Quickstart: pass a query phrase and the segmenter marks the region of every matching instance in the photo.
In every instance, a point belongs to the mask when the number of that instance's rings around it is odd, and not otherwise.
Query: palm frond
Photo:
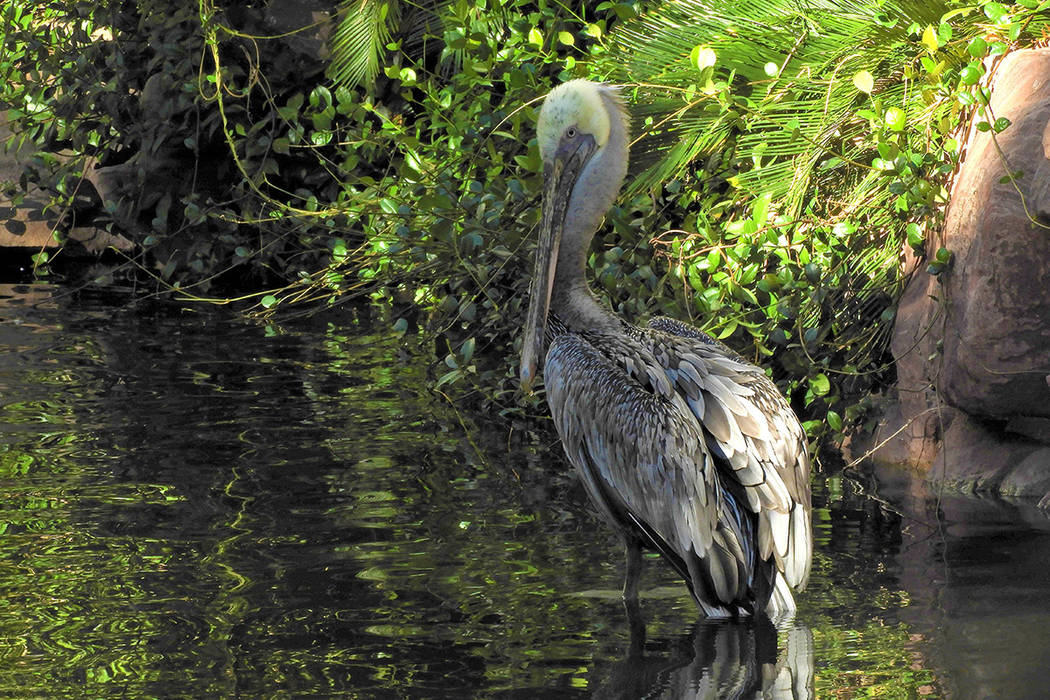
[[[332,59],[329,69],[329,76],[335,83],[354,86],[370,82],[378,75],[384,50],[391,37],[391,27],[396,25],[398,10],[397,0],[344,0],[338,12],[343,16],[331,38]]]
[[[849,79],[859,70],[904,65],[909,59],[908,22],[936,21],[948,8],[948,3],[937,0],[909,1],[907,11],[883,2],[801,2],[796,0],[721,2],[710,0],[671,0],[614,32],[612,56],[627,56],[626,62],[608,66],[615,79],[644,86],[645,100],[651,102],[653,116],[680,113],[652,136],[690,147],[680,147],[652,174],[643,174],[636,186],[652,186],[670,170],[679,169],[738,134],[737,149],[748,156],[759,146],[768,158],[788,159],[802,156],[805,163],[817,162],[832,146],[846,142],[844,129],[857,128],[855,113],[863,99]],[[734,82],[733,121],[712,97],[680,90],[697,83],[697,71],[688,61],[689,52],[700,43],[717,51],[719,71]],[[780,174],[758,168],[740,176],[739,185],[750,191],[784,194],[789,185]],[[900,81],[884,88],[887,98],[901,98],[907,87]],[[765,67],[771,64],[779,70],[775,76],[766,75]]]
[[[620,26],[612,35],[613,45],[601,70],[615,80],[635,87],[647,129],[633,151],[642,168],[628,188],[633,194],[656,190],[669,180],[724,183],[730,219],[741,214],[749,202],[765,197],[785,233],[777,244],[818,263],[829,286],[796,308],[799,336],[805,328],[838,345],[843,363],[861,367],[878,359],[886,345],[891,326],[884,311],[897,297],[904,283],[898,262],[908,213],[900,211],[886,173],[871,167],[878,155],[872,126],[891,106],[905,111],[907,127],[902,139],[947,140],[941,127],[946,117],[958,124],[959,106],[947,91],[928,89],[915,77],[926,50],[915,28],[939,27],[954,5],[947,0],[666,0],[641,16]],[[716,80],[729,84],[729,91],[703,90],[689,53],[700,44],[717,53]],[[984,31],[978,21],[955,22],[955,47]],[[878,77],[870,95],[858,89],[852,78],[865,70]],[[963,48],[936,58],[965,63],[969,58]],[[705,239],[715,241],[727,234],[708,231]],[[700,162],[708,177],[696,177]],[[700,214],[697,225],[710,224]]]

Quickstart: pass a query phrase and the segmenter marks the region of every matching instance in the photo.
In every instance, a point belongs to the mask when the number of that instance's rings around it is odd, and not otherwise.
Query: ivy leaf
[[[932,25],[928,25],[922,35],[921,43],[926,47],[927,51],[932,54],[937,52],[939,46],[939,42],[936,31]]]
[[[983,73],[983,66],[975,60],[963,68],[960,72],[960,79],[963,84],[968,85],[973,85],[978,83]]]
[[[1007,12],[1007,10],[1005,6],[997,2],[987,2],[983,7],[985,15],[994,22],[999,22]]]
[[[717,60],[717,55],[715,51],[709,47],[701,45],[697,45],[692,50],[690,54],[690,61],[694,67],[701,71],[706,68],[713,67]]]
[[[894,131],[902,131],[906,124],[906,113],[900,107],[891,107],[886,111],[885,118],[885,122],[887,127]]]
[[[727,338],[733,334],[736,330],[738,326],[738,322],[734,320],[726,324],[720,332],[717,337],[719,340],[723,340]]]
[[[830,389],[830,381],[825,374],[821,373],[809,379],[810,388],[816,396],[823,396],[829,393]]]
[[[925,241],[923,233],[917,223],[908,223],[906,230],[907,240],[909,245],[916,249],[922,249],[924,245]]]
[[[986,40],[981,37],[976,37],[971,40],[966,49],[971,57],[979,59],[982,58],[987,54],[988,48]]]
[[[866,70],[861,70],[853,76],[853,83],[859,91],[870,95],[874,86],[874,80],[872,74]]]
[[[452,369],[444,374],[435,384],[435,388],[439,388],[445,384],[452,382],[459,378],[462,374],[461,369]]]
[[[474,353],[475,347],[475,339],[470,336],[463,344],[460,349],[460,353],[463,363],[466,364],[470,362]]]

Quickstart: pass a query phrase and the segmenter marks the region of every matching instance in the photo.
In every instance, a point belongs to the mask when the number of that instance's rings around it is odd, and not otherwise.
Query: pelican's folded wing
[[[761,559],[773,557],[788,585],[797,590],[804,587],[809,575],[812,551],[811,498],[809,478],[810,464],[804,430],[783,396],[762,370],[697,329],[672,319],[658,317],[651,321],[647,339],[652,353],[665,370],[668,380],[685,400],[705,430],[707,445],[724,475],[742,486],[749,509],[758,514],[758,546]]]
[[[612,359],[580,335],[565,332],[552,341],[543,372],[548,402],[569,459],[578,471],[590,497],[610,523],[643,539],[666,555],[691,586],[693,593],[710,614],[732,612],[741,606],[748,607],[754,564],[738,518],[727,512],[726,501],[701,428],[681,397],[672,391],[661,373],[649,387],[651,369],[635,357]],[[660,382],[667,386],[668,396],[659,393]]]

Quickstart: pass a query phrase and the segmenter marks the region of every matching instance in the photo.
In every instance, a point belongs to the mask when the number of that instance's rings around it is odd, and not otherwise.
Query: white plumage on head
[[[617,86],[580,79],[575,79],[555,87],[545,98],[537,123],[537,136],[541,157],[546,162],[552,158],[563,135],[568,128],[574,127],[593,136],[599,149],[608,142],[612,119],[619,119],[626,130],[627,114]]]

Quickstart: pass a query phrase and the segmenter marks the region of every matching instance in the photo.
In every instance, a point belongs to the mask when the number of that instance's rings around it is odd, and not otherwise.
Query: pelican
[[[557,86],[544,100],[536,131],[545,178],[540,231],[520,363],[521,386],[528,393],[542,369],[547,400],[564,448],[597,510],[622,536],[626,549],[626,573],[623,596],[629,617],[639,614],[638,583],[643,548],[658,551],[684,580],[701,611],[708,617],[782,615],[796,609],[792,591],[804,588],[811,566],[812,539],[809,459],[804,431],[784,398],[762,370],[696,328],[670,318],[656,317],[644,329],[627,323],[593,297],[584,275],[590,243],[626,177],[628,158],[628,116],[617,88],[580,79]]]

